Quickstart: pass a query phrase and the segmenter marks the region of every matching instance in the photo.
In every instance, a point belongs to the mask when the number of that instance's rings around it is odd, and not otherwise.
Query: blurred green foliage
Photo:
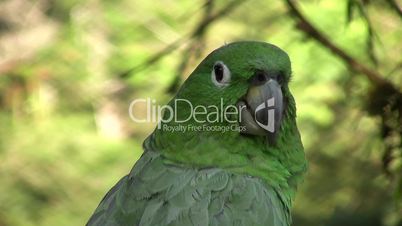
[[[154,128],[154,124],[136,124],[130,121],[127,111],[131,99],[142,97],[153,97],[165,104],[172,96],[167,90],[175,80],[182,81],[208,52],[228,42],[239,40],[260,40],[276,44],[288,52],[293,63],[294,76],[291,87],[298,105],[298,121],[309,162],[309,172],[298,194],[294,210],[294,225],[375,225],[402,226],[402,207],[399,184],[402,168],[401,151],[395,152],[390,169],[394,174],[392,179],[383,173],[382,158],[385,145],[379,128],[380,118],[369,116],[365,107],[370,86],[369,81],[363,76],[352,72],[342,60],[295,28],[295,20],[288,13],[285,3],[281,1],[238,1],[231,12],[209,24],[202,38],[195,39],[189,35],[200,23],[204,9],[204,1],[168,1],[160,2],[127,0],[39,1],[5,0],[0,3],[0,226],[59,225],[83,225],[108,189],[129,171],[142,152],[141,143]],[[378,71],[398,87],[402,87],[401,64],[402,21],[390,6],[379,0],[364,1],[306,0],[299,3],[303,13],[336,44],[361,62]],[[214,1],[213,12],[218,12],[226,6],[227,1]],[[173,50],[162,56],[161,50],[176,40],[180,40]],[[144,65],[147,60],[159,54],[161,59]],[[136,109],[138,114],[145,114],[145,109]],[[182,56],[189,56],[184,65]],[[373,62],[373,54],[378,62]]]

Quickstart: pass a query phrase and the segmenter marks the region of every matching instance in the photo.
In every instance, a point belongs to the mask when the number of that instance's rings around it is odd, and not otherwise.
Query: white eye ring
[[[211,79],[214,84],[219,87],[223,87],[229,85],[231,78],[231,74],[229,68],[221,61],[217,61],[214,65],[212,69],[211,75]]]

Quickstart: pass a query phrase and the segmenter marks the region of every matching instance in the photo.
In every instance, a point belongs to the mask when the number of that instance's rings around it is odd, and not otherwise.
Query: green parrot
[[[291,76],[291,65],[288,55],[278,47],[264,42],[245,41],[227,44],[209,54],[191,74],[167,106],[171,106],[171,111],[165,111],[158,126],[143,144],[144,152],[129,174],[123,177],[105,196],[86,225],[153,226],[165,225],[180,226],[205,226],[209,225],[222,226],[242,225],[247,226],[287,226],[291,224],[291,209],[297,187],[302,180],[307,167],[303,146],[296,123],[296,110],[295,101],[288,87]],[[186,130],[171,130],[167,128],[186,128]]]

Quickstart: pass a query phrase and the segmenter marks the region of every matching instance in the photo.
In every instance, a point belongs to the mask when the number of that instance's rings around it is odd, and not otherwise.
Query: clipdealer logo
[[[235,105],[224,105],[223,99],[221,98],[219,106],[213,105],[206,106],[202,105],[198,105],[194,106],[189,100],[179,98],[175,99],[172,105],[162,105],[156,104],[156,99],[146,98],[140,98],[132,101],[129,106],[128,112],[131,120],[137,123],[157,123],[157,129],[161,129],[173,132],[179,131],[183,132],[190,131],[219,131],[223,132],[230,131],[241,131],[246,129],[244,128],[239,128],[238,123],[241,122],[241,118],[242,111],[246,106],[239,107]],[[262,128],[270,132],[274,132],[274,128],[275,118],[274,109],[275,101],[273,97],[260,104],[256,109],[253,116],[256,123]],[[267,111],[267,125],[261,122],[256,118],[257,113],[264,110]],[[145,105],[146,111],[145,116],[135,115],[134,108]],[[178,117],[178,113],[184,105],[187,109],[188,114],[183,116]],[[227,122],[231,126],[222,126],[212,125],[213,123]],[[174,126],[168,125],[168,123],[173,121],[178,124]],[[184,126],[184,123],[191,121],[192,122]]]

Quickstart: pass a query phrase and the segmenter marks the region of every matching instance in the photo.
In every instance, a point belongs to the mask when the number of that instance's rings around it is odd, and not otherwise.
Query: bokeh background
[[[247,0],[243,1],[203,0],[166,1],[112,0],[0,0],[0,226],[25,226],[84,225],[105,193],[124,175],[129,171],[142,152],[141,144],[156,124],[139,124],[131,121],[128,112],[130,101],[136,98],[151,97],[164,104],[172,97],[184,79],[211,50],[236,40],[257,40],[269,42],[281,47],[289,54],[293,64],[293,78],[291,89],[297,101],[299,126],[309,162],[309,172],[299,191],[293,212],[295,225],[302,226],[378,226],[402,226],[402,140],[402,99],[400,94],[402,85],[402,2],[395,0],[335,0],[267,1]],[[145,115],[146,108],[135,108],[135,115]]]

